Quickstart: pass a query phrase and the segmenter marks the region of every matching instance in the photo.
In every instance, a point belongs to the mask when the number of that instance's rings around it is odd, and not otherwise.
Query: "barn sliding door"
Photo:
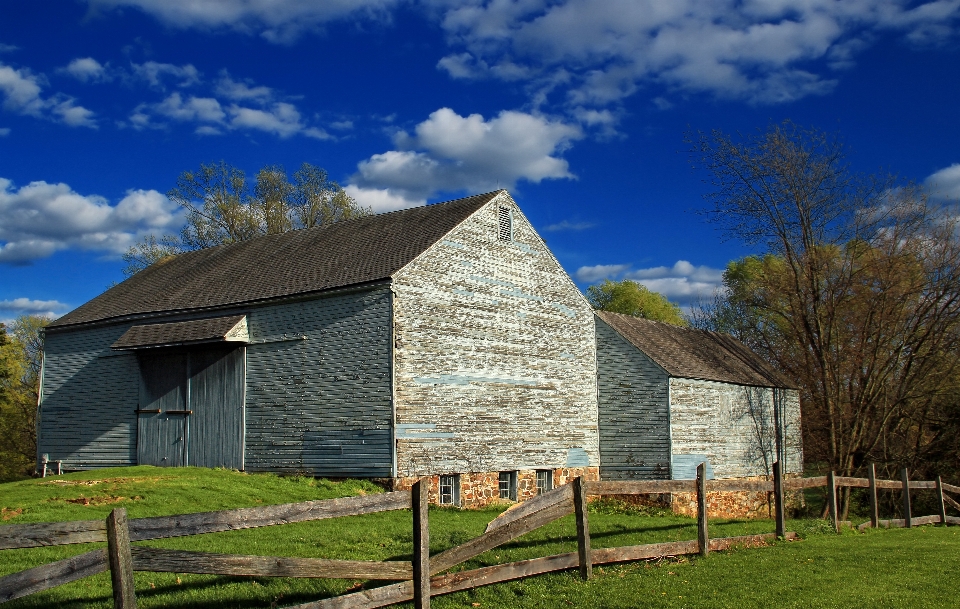
[[[162,466],[179,466],[186,465],[243,469],[243,407],[244,363],[243,348],[204,348],[187,351],[141,352],[138,357],[141,371],[140,407],[138,411],[138,463]]]

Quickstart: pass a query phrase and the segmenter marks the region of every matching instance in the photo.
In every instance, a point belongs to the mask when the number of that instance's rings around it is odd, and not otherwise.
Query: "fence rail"
[[[373,608],[411,600],[420,609],[428,607],[433,596],[560,570],[578,569],[582,578],[589,578],[595,565],[691,554],[704,555],[736,545],[755,545],[776,538],[795,538],[784,528],[784,492],[826,486],[833,527],[840,530],[836,493],[842,487],[870,489],[872,517],[858,527],[908,527],[926,524],[960,524],[960,517],[946,516],[946,506],[960,511],[960,504],[945,492],[960,494],[960,487],[940,481],[911,481],[904,469],[899,480],[878,480],[871,465],[868,478],[825,476],[801,479],[783,479],[777,462],[772,481],[707,480],[703,463],[698,467],[696,480],[600,481],[577,480],[520,504],[491,521],[482,535],[430,557],[426,481],[418,481],[411,491],[260,507],[127,520],[125,508],[114,509],[106,519],[0,526],[0,550],[107,541],[108,547],[0,577],[0,603],[19,598],[110,570],[116,609],[136,608],[133,571],[190,573],[240,576],[393,580],[397,583],[303,604],[291,609]],[[365,561],[221,554],[131,546],[131,542],[186,536],[366,514],[411,508],[413,513],[414,548],[412,561]],[[691,493],[697,496],[698,536],[697,540],[591,549],[587,496],[660,494],[664,493]],[[709,539],[706,493],[726,491],[766,492],[774,493],[776,532],[750,536]],[[575,514],[578,551],[446,574],[451,568],[570,514]],[[877,489],[901,489],[905,519],[878,519]],[[911,515],[910,490],[935,490],[940,511],[937,515],[915,517]]]

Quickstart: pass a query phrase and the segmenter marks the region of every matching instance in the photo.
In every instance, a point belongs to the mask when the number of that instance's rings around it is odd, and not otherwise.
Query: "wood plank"
[[[430,478],[418,480],[413,486],[411,493],[411,500],[413,512],[413,532],[414,552],[412,570],[414,604],[416,609],[429,609],[431,595],[429,534],[428,501]]]
[[[910,528],[913,526],[912,521],[912,514],[911,499],[909,491],[909,474],[907,468],[901,468],[903,514],[906,528]]]
[[[909,487],[912,489],[937,489],[936,481],[919,481],[909,480]]]
[[[775,531],[776,537],[784,537],[786,533],[785,524],[785,511],[783,481],[782,468],[781,463],[778,461],[773,464],[774,484]]]
[[[960,511],[960,503],[959,503],[947,495],[943,494],[943,501],[948,504],[955,509]]]
[[[597,549],[593,550],[592,559],[595,565],[663,557],[693,554],[698,553],[700,546],[697,540],[675,542]]]
[[[70,582],[107,571],[108,567],[107,550],[103,549],[96,550],[19,572],[0,577],[0,603],[19,598],[55,587]]]
[[[875,472],[875,464],[871,463],[868,470],[869,491],[869,495],[871,518],[870,525],[876,529],[879,519],[879,507],[877,493],[877,482]],[[858,526],[859,531],[863,529]]]
[[[150,548],[137,546],[132,548],[133,571],[209,574],[240,576],[361,579],[402,580],[410,579],[413,574],[411,563],[403,561],[389,561],[381,562],[367,561],[223,554]]]
[[[582,477],[578,477],[573,481],[574,503],[574,510],[577,530],[578,556],[580,575],[583,580],[591,579],[592,573],[591,546],[588,515],[587,498],[585,484]]]
[[[135,593],[133,574],[133,565],[126,508],[114,508],[106,519],[108,548],[107,549],[110,568],[114,603],[115,609],[136,609],[137,605]]]
[[[960,494],[960,486],[956,486],[951,484],[945,483],[943,483],[943,487],[945,491],[951,492],[956,494]]]
[[[249,508],[138,519],[130,521],[131,541],[141,541],[301,522],[403,509],[410,509],[410,492],[398,491],[388,493]]]
[[[22,524],[0,526],[0,550],[7,549],[38,547],[81,543],[102,542],[106,541],[106,522],[102,520],[95,520]]]
[[[579,560],[577,552],[551,556],[480,568],[473,570],[438,576],[432,579],[432,587],[436,594],[445,594],[511,580],[534,576],[540,574],[577,568]]]
[[[620,495],[653,494],[683,492],[692,493],[696,491],[696,480],[646,480],[642,481],[593,481],[587,482],[587,495]]]
[[[840,533],[840,527],[837,502],[837,498],[835,478],[835,474],[831,471],[827,477],[827,500],[831,522],[836,532]]]
[[[288,607],[284,609],[371,609],[385,606],[413,599],[413,585],[412,581],[398,583],[360,591],[335,597]]]
[[[706,463],[700,463],[697,467],[697,510],[698,542],[700,555],[706,557],[709,552],[708,517],[708,511],[706,489]]]
[[[489,532],[504,525],[544,509],[564,502],[569,503],[571,510],[573,506],[573,489],[571,485],[567,484],[517,504],[498,516],[487,525],[485,532]],[[596,483],[588,483],[588,494],[598,494],[589,492],[590,485]]]
[[[938,514],[940,517],[940,522],[946,526],[946,505],[944,500],[944,496],[941,477],[938,475],[936,479],[937,493],[935,501],[938,508]]]
[[[431,574],[439,573],[491,549],[517,538],[525,534],[573,512],[573,506],[566,502],[560,502],[497,528],[454,548],[449,549],[431,558]]]
[[[869,486],[869,479],[867,478],[846,477],[842,476],[837,476],[835,480],[838,487],[847,486],[845,487],[868,488]]]
[[[798,490],[808,488],[822,487],[827,485],[827,476],[820,476],[818,477],[785,479],[784,484],[785,490]]]
[[[749,492],[773,492],[774,486],[772,481],[752,480],[729,480],[706,480],[706,492],[732,492],[736,491]]]
[[[948,524],[960,525],[960,517],[947,516],[947,520],[946,520]]]
[[[902,489],[902,482],[893,480],[877,480],[877,487],[884,489]]]

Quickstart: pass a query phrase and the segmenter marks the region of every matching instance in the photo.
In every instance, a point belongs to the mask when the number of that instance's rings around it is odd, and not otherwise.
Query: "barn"
[[[601,461],[598,431],[596,346],[593,310],[505,190],[501,191],[186,253],[142,271],[50,324],[46,332],[38,423],[38,452],[69,470],[141,464],[235,468],[250,471],[299,472],[315,476],[381,478],[402,489],[421,476],[433,476],[434,502],[476,506],[500,498],[523,499],[581,474],[596,479]]]
[[[740,342],[726,334],[686,328],[601,310],[596,317],[601,478],[612,480],[661,479],[692,479],[698,464],[706,462],[708,477],[745,479],[770,476],[773,462],[779,460],[787,474],[802,472],[802,452],[798,387]]]

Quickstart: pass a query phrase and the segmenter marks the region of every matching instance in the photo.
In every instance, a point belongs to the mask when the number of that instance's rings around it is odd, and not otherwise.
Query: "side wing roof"
[[[719,381],[742,385],[796,389],[797,385],[765,361],[741,342],[728,335],[709,331],[686,328],[612,312],[598,311],[595,313],[629,342],[642,351],[671,375],[675,377]]]
[[[387,279],[501,192],[497,191],[442,203],[338,222],[328,226],[260,237],[237,243],[184,253],[163,264],[154,264],[53,322],[49,329],[169,312],[183,312],[259,302],[281,297],[318,292]]]

